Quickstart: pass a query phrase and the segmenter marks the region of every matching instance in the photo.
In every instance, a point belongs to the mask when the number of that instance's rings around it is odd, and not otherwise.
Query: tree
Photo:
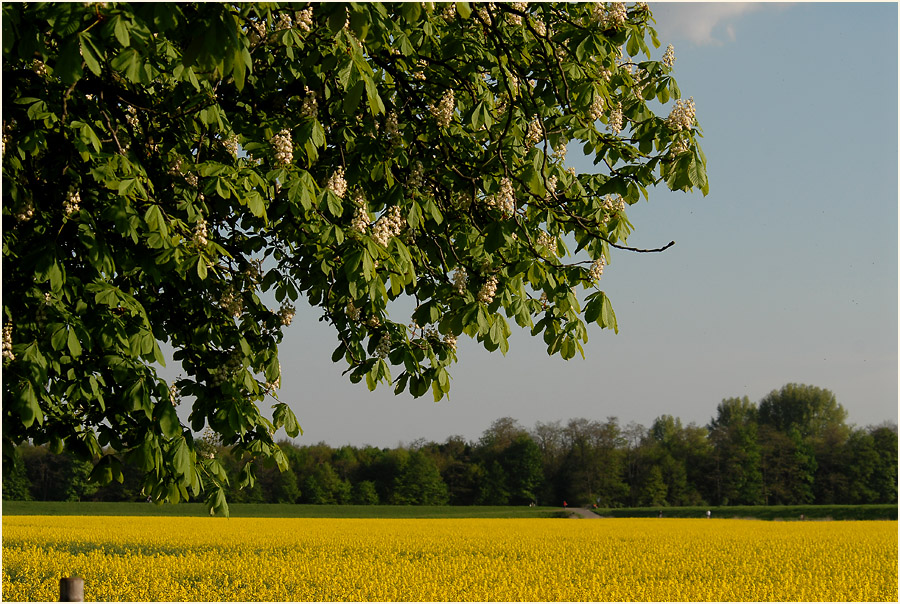
[[[509,501],[512,506],[534,502],[543,477],[540,449],[527,433],[522,433],[516,437],[510,445],[506,447],[500,456],[500,463],[504,468],[507,475],[507,486],[509,490]]]
[[[897,503],[898,465],[898,433],[897,422],[891,424],[886,423],[869,429],[879,459],[872,476],[871,488],[877,493],[877,501],[883,503]]]
[[[30,491],[31,486],[24,463],[21,456],[18,452],[13,459],[2,465],[2,499],[5,501],[26,501],[33,500]]]
[[[509,319],[543,337],[549,353],[568,359],[583,351],[588,324],[617,329],[615,314],[598,281],[613,248],[624,248],[632,227],[624,211],[661,182],[673,190],[709,190],[693,100],[683,100],[671,74],[674,53],[654,58],[646,40],[659,47],[647,4],[468,4],[443,4],[6,3],[3,7],[3,287],[3,348],[3,451],[25,439],[67,448],[97,463],[93,476],[100,483],[122,478],[123,458],[147,473],[143,489],[156,500],[178,501],[204,492],[212,509],[227,513],[221,468],[196,454],[194,434],[209,426],[239,456],[271,456],[283,470],[288,464],[273,435],[281,427],[292,437],[300,430],[290,406],[279,399],[278,345],[300,296],[319,310],[338,335],[333,360],[347,362],[350,380],[441,399],[447,391],[458,338],[465,334],[491,350],[508,350]],[[169,344],[184,376],[168,384],[156,371],[165,361],[159,342]],[[563,161],[568,147],[585,151],[597,170],[579,174]],[[387,312],[392,300],[414,298],[413,324]],[[192,400],[188,424],[183,426],[174,407],[180,396]],[[667,117],[655,116],[647,101],[676,102]],[[259,410],[263,401],[275,401],[271,420]],[[238,486],[253,484],[252,467]]]
[[[764,505],[799,505],[812,503],[814,499],[813,490],[816,463],[812,447],[804,440],[796,426],[788,433],[781,432],[769,425],[762,424],[759,431],[759,438],[761,453],[761,470],[763,481]]]
[[[837,401],[835,395],[828,390],[809,385],[790,383],[778,390],[770,393],[761,400],[758,407],[758,423],[770,425],[777,430],[786,434],[795,428],[802,438],[821,439],[830,429],[839,428],[847,432],[845,421],[848,413]]]
[[[351,492],[351,502],[356,505],[377,505],[379,502],[378,495],[374,483],[371,481],[363,480],[353,485]]]
[[[315,504],[346,504],[351,502],[351,486],[349,482],[340,478],[329,462],[317,466],[305,480],[300,491],[300,496],[304,502]]]
[[[763,502],[762,477],[760,466],[761,456],[758,440],[757,407],[746,397],[725,399],[717,406],[717,415],[711,421],[708,427],[712,451],[714,487],[711,499],[720,505],[755,505]]]
[[[605,507],[613,507],[621,504],[627,490],[622,478],[624,471],[624,444],[617,418],[609,417],[605,423],[579,418],[568,421],[563,433],[567,452],[564,471],[566,499],[587,503],[594,503],[598,501]]]
[[[67,452],[55,453],[43,447],[24,446],[22,452],[22,460],[30,486],[30,491],[32,498],[45,501],[82,501],[95,493],[98,487],[89,481],[91,469],[90,463],[76,458]]]
[[[411,451],[407,460],[396,479],[391,502],[400,505],[443,505],[447,503],[449,498],[447,486],[443,481],[437,466],[431,457],[419,450]]]

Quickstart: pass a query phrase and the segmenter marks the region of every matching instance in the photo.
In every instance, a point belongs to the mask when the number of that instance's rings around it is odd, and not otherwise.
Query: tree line
[[[661,414],[649,428],[633,422],[623,425],[615,416],[600,420],[581,418],[537,424],[529,431],[511,417],[496,419],[475,442],[453,435],[441,443],[422,440],[399,447],[300,445],[287,441],[279,443],[289,463],[284,471],[260,458],[240,457],[210,437],[198,439],[198,451],[219,466],[228,479],[227,498],[233,502],[337,504],[456,505],[598,504],[602,507],[716,505],[868,504],[897,502],[897,423],[860,428],[846,424],[846,411],[826,389],[790,383],[753,404],[747,397],[724,399],[707,425],[683,424],[680,418]],[[19,445],[16,460],[3,466],[3,499],[143,501],[142,473],[124,459],[123,481],[100,486],[91,479],[92,465],[40,446]]]

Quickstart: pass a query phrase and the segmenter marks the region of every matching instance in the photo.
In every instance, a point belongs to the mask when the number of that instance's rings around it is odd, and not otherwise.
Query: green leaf
[[[235,85],[238,91],[242,91],[244,88],[248,63],[245,63],[244,53],[247,52],[243,49],[235,50],[234,57],[232,75],[234,79]]]
[[[249,208],[254,215],[261,218],[265,216],[266,212],[265,201],[258,191],[249,191],[245,199]]]
[[[58,262],[54,261],[47,274],[51,285],[51,289],[54,293],[58,293],[61,291],[64,280],[62,269]]]
[[[400,5],[401,14],[408,23],[414,24],[419,20],[421,13],[421,5],[417,2],[405,2]]]
[[[58,59],[54,68],[54,74],[62,80],[64,84],[70,85],[78,81],[83,75],[81,54],[79,53],[78,42],[77,38],[72,37],[62,47],[59,52]]]
[[[60,326],[51,334],[51,345],[53,349],[58,351],[63,349],[66,346],[68,338],[68,329],[66,325],[62,324],[57,324]],[[55,326],[51,325],[51,329]]]
[[[280,403],[274,406],[273,419],[273,423],[276,427],[284,426],[286,434],[292,438],[302,434],[302,430],[297,421],[296,417],[291,409],[287,404]]]
[[[343,208],[341,199],[330,190],[326,190],[325,195],[328,211],[335,217],[340,217],[343,213]]]
[[[198,277],[202,280],[206,279],[207,275],[207,271],[206,260],[202,255],[198,257],[197,266],[196,266]]]
[[[182,427],[175,408],[170,402],[166,401],[156,405],[159,412],[159,420],[160,428],[164,436],[168,438],[174,438],[180,435],[182,431]]]
[[[377,85],[370,77],[366,77],[365,81],[367,97],[371,114],[374,116],[385,113],[385,106],[378,92]]]
[[[357,108],[362,97],[362,95],[365,90],[365,82],[361,80],[355,83],[346,94],[344,97],[343,104],[344,111],[349,115],[353,115]]]
[[[172,456],[172,463],[175,470],[179,475],[188,475],[192,466],[191,461],[190,450],[183,435],[174,440],[174,446]]]
[[[44,419],[44,415],[40,406],[33,386],[31,382],[27,380],[22,387],[22,398],[25,403],[20,409],[20,415],[23,425],[27,428],[31,427],[35,421],[42,425]]]
[[[127,47],[130,46],[130,39],[128,27],[126,22],[121,15],[116,15],[113,19],[112,24],[113,22],[114,33],[116,38],[123,47]]]
[[[134,48],[127,48],[120,53],[111,61],[110,66],[117,71],[124,73],[127,79],[134,83],[140,83],[142,74],[142,65],[140,56]]]
[[[112,482],[113,478],[113,474],[112,467],[110,463],[111,456],[103,456],[94,467],[89,476],[89,481],[102,485],[106,485]]]
[[[471,15],[471,8],[469,2],[456,2],[456,10],[460,17],[464,19],[468,19]]]
[[[220,485],[216,485],[213,489],[211,489],[206,501],[207,506],[211,513],[215,513],[220,514],[227,518],[229,515],[229,509],[224,490]]]
[[[69,330],[67,340],[68,348],[72,356],[76,357],[80,356],[82,352],[82,348],[76,335],[74,330]]]
[[[159,206],[154,204],[149,206],[144,216],[144,218],[149,228],[154,231],[158,231],[161,237],[166,238],[168,237],[167,225],[165,219]]]

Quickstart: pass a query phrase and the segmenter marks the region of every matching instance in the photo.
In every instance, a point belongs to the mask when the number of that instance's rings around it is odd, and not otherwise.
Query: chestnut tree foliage
[[[337,335],[333,361],[346,363],[350,380],[441,399],[446,394],[458,336],[469,336],[491,350],[507,351],[511,322],[542,336],[549,353],[568,359],[583,351],[589,324],[616,329],[612,306],[597,284],[612,248],[629,249],[627,209],[660,183],[673,190],[709,190],[692,101],[684,101],[671,74],[674,55],[661,53],[647,4],[473,3],[380,4],[62,3],[3,5],[3,439],[5,455],[25,439],[75,451],[94,461],[95,481],[122,480],[123,459],[147,472],[143,490],[158,501],[205,497],[212,509],[227,513],[223,468],[194,435],[208,428],[239,454],[287,463],[273,436],[281,427],[293,437],[300,429],[291,409],[277,395],[281,374],[277,347],[301,297],[318,310]],[[185,375],[168,384],[156,371],[165,361],[159,343],[170,346]],[[567,147],[591,156],[597,169],[580,174],[564,163]],[[397,316],[395,299],[413,299],[413,316]],[[182,395],[192,402],[187,426],[175,411]],[[241,483],[253,484],[251,463]]]

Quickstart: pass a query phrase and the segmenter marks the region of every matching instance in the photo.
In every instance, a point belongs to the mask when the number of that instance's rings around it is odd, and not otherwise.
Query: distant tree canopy
[[[632,228],[625,211],[658,184],[680,191],[709,191],[693,100],[684,100],[672,75],[673,50],[654,56],[649,46],[659,47],[647,4],[503,3],[406,3],[242,4],[156,3],[7,3],[3,5],[3,452],[26,439],[93,460],[95,481],[122,481],[125,462],[147,475],[142,489],[156,500],[178,501],[204,492],[211,507],[224,512],[227,474],[219,460],[200,456],[194,435],[209,426],[236,455],[271,457],[284,470],[289,462],[274,439],[277,429],[295,437],[299,422],[277,394],[282,375],[277,349],[300,296],[319,310],[338,336],[332,360],[347,363],[350,380],[441,399],[447,391],[458,336],[471,336],[491,351],[508,348],[509,319],[543,337],[549,353],[572,359],[588,338],[587,324],[616,329],[615,312],[598,282],[613,248],[624,248]],[[170,384],[158,377],[162,341],[170,346],[185,375]],[[564,164],[568,148],[586,153],[596,169],[582,174]],[[415,299],[413,317],[390,316],[389,304],[402,296]],[[193,400],[188,425],[182,425],[175,408],[182,395]],[[256,479],[251,465],[238,482],[251,489]],[[271,421],[258,408],[265,400],[275,400]],[[658,117],[650,101],[670,106]]]
[[[678,417],[662,414],[648,428],[634,423],[623,426],[615,417],[602,420],[578,418],[563,422],[538,423],[530,431],[508,416],[494,421],[474,443],[454,435],[442,443],[419,441],[389,450],[366,446],[297,445],[286,441],[279,443],[289,463],[284,472],[259,460],[240,459],[230,448],[205,438],[200,449],[221,462],[231,485],[225,487],[229,502],[391,505],[560,505],[564,500],[573,505],[612,507],[654,507],[700,505],[888,504],[897,502],[897,426],[887,424],[857,428],[839,422],[829,428],[827,439],[788,433],[756,419],[758,406],[746,398],[724,400],[707,426],[684,425]],[[86,480],[91,465],[39,447],[24,446],[16,460],[3,466],[3,499],[45,499],[143,501],[137,471],[126,472],[126,481],[101,487]],[[256,480],[252,487],[239,488],[240,476],[248,465],[255,468]],[[723,422],[723,411],[736,408],[744,410]]]

